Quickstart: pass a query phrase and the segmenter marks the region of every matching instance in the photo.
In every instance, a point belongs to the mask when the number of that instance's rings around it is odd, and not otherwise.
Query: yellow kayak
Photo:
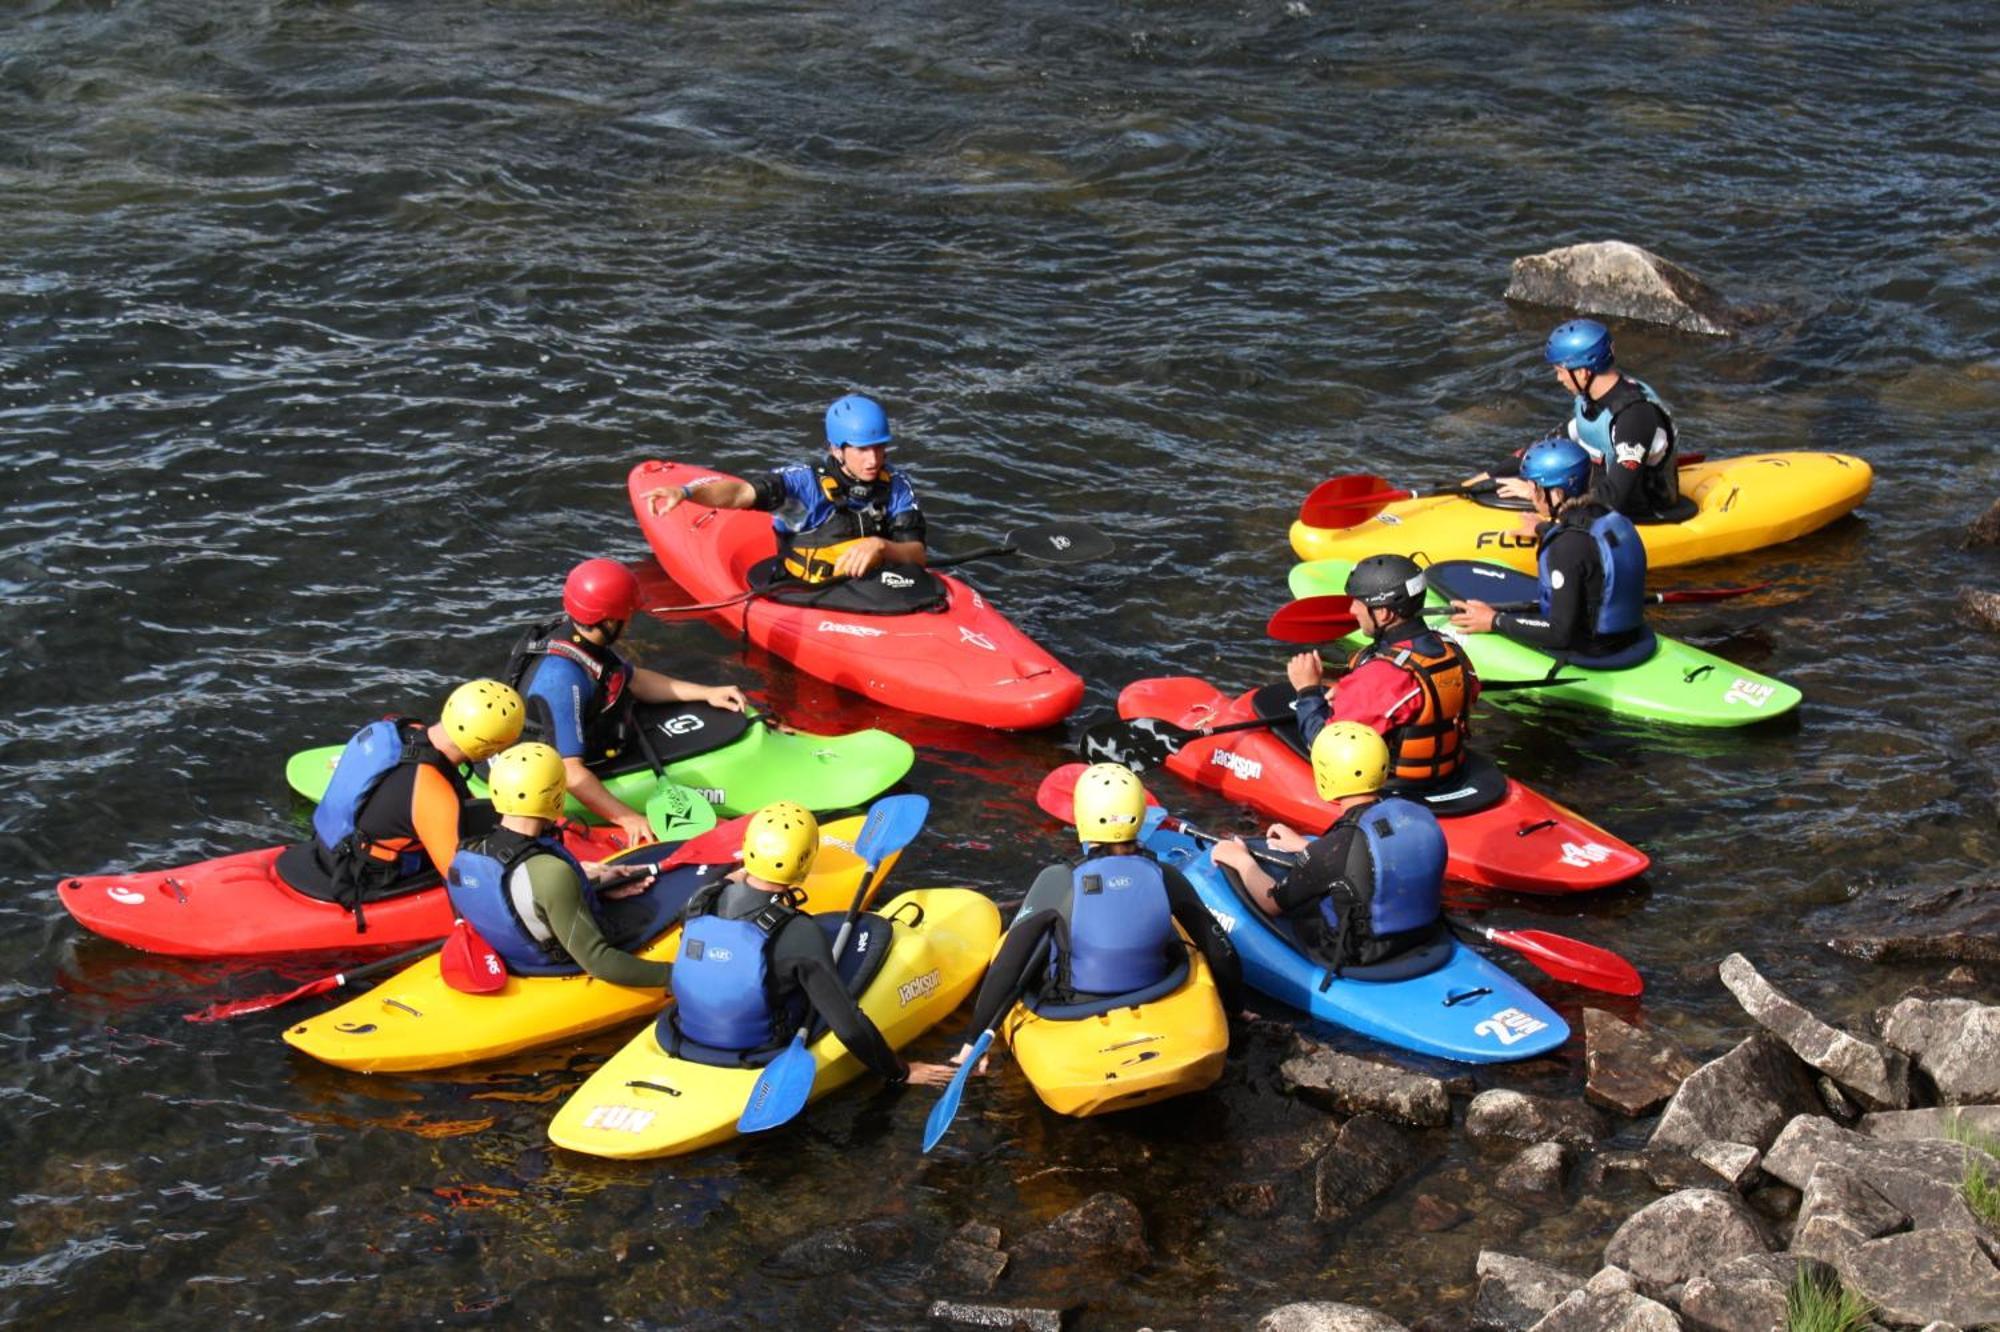
[[[285,1031],[286,1043],[323,1062],[362,1072],[411,1072],[446,1068],[509,1055],[645,1017],[664,1007],[664,991],[616,986],[589,976],[509,976],[503,989],[487,994],[464,994],[445,983],[435,953],[351,1001]],[[865,867],[852,850],[865,816],[854,816],[825,824],[812,874],[803,884],[810,912],[846,911]],[[734,866],[684,866],[663,874],[644,896],[662,895],[659,910],[671,925],[636,955],[671,962],[679,951],[678,910],[693,893]],[[885,858],[878,884],[896,862],[894,854]]]
[[[1189,965],[1179,985],[1160,998],[1079,1017],[1044,1016],[1018,1004],[1002,1024],[1001,1033],[1042,1101],[1057,1113],[1080,1117],[1133,1108],[1210,1087],[1221,1076],[1229,1042],[1227,1020],[1206,959],[1188,944]]]
[[[619,1160],[686,1154],[737,1136],[736,1124],[760,1072],[755,1068],[714,1066],[675,1057],[662,1047],[651,1023],[572,1095],[549,1125],[550,1140],[570,1150]],[[899,1049],[948,1016],[974,990],[1001,931],[998,911],[988,898],[970,889],[918,889],[899,895],[879,915],[889,925],[889,945],[859,1001],[891,1047]],[[814,1100],[861,1075],[865,1068],[828,1032],[808,1045],[819,1069],[811,1092]]]
[[[1788,541],[1817,529],[1852,511],[1866,498],[1872,483],[1871,465],[1856,456],[1814,452],[1780,452],[1717,460],[1684,467],[1679,474],[1682,495],[1698,505],[1695,515],[1681,522],[1640,525],[1650,570],[1723,557]],[[1348,528],[1317,528],[1295,521],[1289,531],[1292,547],[1302,560],[1339,559],[1352,562],[1380,553],[1423,554],[1432,563],[1458,559],[1481,559],[1533,573],[1536,567],[1532,515],[1520,509],[1495,507],[1464,496],[1446,494],[1393,502],[1365,521]]]

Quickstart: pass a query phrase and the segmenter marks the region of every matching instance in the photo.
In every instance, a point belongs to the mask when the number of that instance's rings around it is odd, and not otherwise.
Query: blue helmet
[[[1544,489],[1560,490],[1571,496],[1581,495],[1587,487],[1591,468],[1590,458],[1580,445],[1567,438],[1559,437],[1539,441],[1529,447],[1522,458],[1519,475]]]
[[[827,440],[830,447],[869,447],[890,443],[891,435],[887,416],[882,406],[873,399],[861,394],[850,394],[839,399],[828,408],[825,419]]]
[[[1613,346],[1610,332],[1602,323],[1586,319],[1574,319],[1561,324],[1549,335],[1545,347],[1545,358],[1550,364],[1572,370],[1602,371],[1613,364]]]

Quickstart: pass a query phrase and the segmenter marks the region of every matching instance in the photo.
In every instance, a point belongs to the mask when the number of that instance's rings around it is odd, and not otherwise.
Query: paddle
[[[227,1020],[285,1005],[302,998],[330,992],[359,980],[401,967],[435,951],[438,946],[436,942],[428,942],[415,948],[355,968],[318,978],[290,991],[216,1003],[200,1011],[183,1014],[184,1021],[204,1023]]]
[[[926,1119],[921,1151],[927,1153],[942,1139],[955,1118],[971,1075],[985,1057],[996,1036],[997,1028],[1014,1009],[1045,965],[1047,949],[1045,944],[1034,952],[1020,979],[998,1011],[1000,1016],[977,1036]]]
[[[663,778],[646,802],[644,813],[652,830],[663,841],[686,840],[713,829],[717,823],[717,814],[707,799],[693,789]]]
[[[1346,637],[1359,631],[1359,623],[1349,611],[1353,599],[1343,595],[1325,594],[1301,598],[1279,607],[1267,621],[1267,635],[1281,642],[1316,643]],[[1775,584],[1765,582],[1760,584],[1715,588],[1671,589],[1645,593],[1643,599],[1646,604],[1696,604],[1728,600],[1767,590]],[[1496,611],[1523,611],[1537,609],[1537,603],[1518,601],[1491,604]],[[1454,613],[1450,606],[1430,606],[1419,612],[1426,617],[1443,617]]]
[[[1453,927],[1470,931],[1487,941],[1512,950],[1555,979],[1609,993],[1630,996],[1640,993],[1644,983],[1627,959],[1611,951],[1562,935],[1540,930],[1495,930],[1454,919],[1449,922]],[[1071,821],[1075,782],[1085,765],[1069,764],[1050,772],[1036,792],[1036,802],[1045,812],[1066,823]],[[1163,817],[1158,821],[1169,829],[1211,844],[1221,840],[1177,818]],[[1265,853],[1252,852],[1268,864],[1288,870],[1296,867],[1293,862]]]
[[[879,801],[872,807],[854,844],[854,854],[865,864],[862,879],[833,944],[832,953],[836,965],[874,884],[881,861],[908,845],[923,828],[929,810],[928,799],[919,795],[896,795]],[[808,1026],[797,1028],[788,1047],[762,1069],[736,1125],[744,1133],[763,1131],[789,1122],[808,1103],[818,1067],[805,1042]]]
[[[1456,496],[1493,493],[1498,483],[1491,479],[1423,490],[1398,488],[1384,478],[1371,474],[1344,474],[1329,478],[1315,487],[1301,504],[1299,520],[1309,526],[1335,529],[1359,526],[1391,503],[1423,497]],[[1692,466],[1705,460],[1703,453],[1690,453],[1677,457],[1676,468]]]
[[[1186,729],[1159,718],[1110,719],[1087,728],[1080,738],[1079,751],[1090,760],[1116,763],[1139,772],[1161,765],[1190,742],[1219,735],[1285,724],[1295,720],[1292,713],[1276,716],[1263,716],[1216,726]]]
[[[983,559],[1020,555],[1042,562],[1062,564],[1082,563],[1106,558],[1116,549],[1111,539],[1090,525],[1072,521],[1057,521],[1013,530],[1004,544],[931,560],[924,567],[937,570]],[[797,584],[779,580],[716,602],[646,608],[658,615],[698,613],[728,608]]]

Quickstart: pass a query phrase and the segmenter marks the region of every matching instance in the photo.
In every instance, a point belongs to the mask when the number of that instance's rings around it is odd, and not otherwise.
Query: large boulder
[[[1300,1302],[1277,1307],[1266,1312],[1256,1324],[1257,1332],[1407,1332],[1402,1325],[1383,1315],[1361,1306],[1332,1302]]]
[[[1965,1015],[1982,1007],[1975,1000],[1957,997],[1934,997],[1910,994],[1875,1015],[1877,1026],[1883,1041],[1921,1063],[1923,1055],[1946,1031],[1955,1029]]]
[[[1465,1130],[1472,1138],[1505,1138],[1532,1143],[1554,1140],[1577,1148],[1589,1148],[1608,1131],[1602,1114],[1589,1106],[1568,1099],[1538,1096],[1505,1089],[1489,1089],[1474,1097],[1467,1109]]]
[[[1524,1332],[1569,1296],[1582,1290],[1586,1279],[1538,1262],[1490,1250],[1481,1250],[1476,1265],[1478,1285],[1469,1320],[1476,1332]]]
[[[1938,1092],[1938,1098],[1947,1105],[2000,1103],[2000,1007],[1984,1006],[1968,1012],[1937,1033],[1919,1060],[1919,1066],[1929,1075]]]
[[[1886,1236],[1855,1246],[1837,1266],[1845,1285],[1877,1305],[1875,1318],[1887,1324],[1919,1327],[1938,1320],[1970,1328],[2000,1323],[2000,1269],[1978,1235],[1966,1230],[1924,1230]]]
[[[1737,1195],[1716,1190],[1688,1189],[1660,1199],[1628,1218],[1615,1233],[1605,1249],[1605,1262],[1629,1271],[1643,1293],[1656,1298],[1668,1298],[1678,1286],[1696,1276],[1709,1274],[1735,1258],[1770,1252],[1772,1245],[1763,1223]]]
[[[1737,331],[1739,319],[1713,290],[1686,270],[1638,246],[1615,239],[1567,246],[1514,260],[1505,299],[1572,312],[1636,320],[1701,334],[1727,336]]]
[[[1857,1244],[1906,1228],[1911,1217],[1855,1171],[1824,1160],[1814,1167],[1802,1197],[1789,1248],[1798,1255],[1835,1263]]]
[[[1440,1127],[1450,1122],[1450,1101],[1443,1084],[1436,1078],[1420,1075],[1392,1066],[1343,1054],[1301,1037],[1292,1056],[1282,1063],[1279,1071],[1287,1091],[1333,1112],[1347,1115],[1371,1113],[1419,1127]]]
[[[1794,1116],[1818,1112],[1821,1104],[1807,1066],[1773,1036],[1759,1031],[1726,1054],[1691,1073],[1669,1103],[1649,1142],[1652,1147],[1691,1151],[1707,1142],[1718,1140],[1744,1144],[1763,1151]]]
[[[1680,1045],[1662,1033],[1630,1024],[1603,1010],[1588,1007],[1584,1011],[1586,1080],[1585,1095],[1590,1102],[1630,1118],[1651,1114],[1670,1098],[1698,1065]]]
[[[1866,1180],[1878,1193],[1910,1217],[1915,1228],[1981,1229],[1979,1223],[1965,1203],[1960,1190],[1969,1149],[1958,1144],[1936,1140],[1895,1141],[1879,1139],[1838,1126],[1821,1117],[1802,1116],[1788,1125],[1762,1161],[1765,1172],[1801,1191],[1809,1185],[1815,1170],[1830,1163]]]
[[[1961,613],[1972,625],[1994,632],[2000,632],[2000,592],[1962,586],[1959,590],[1959,602]]]
[[[1786,1332],[1789,1293],[1805,1260],[1788,1254],[1761,1254],[1736,1258],[1708,1274],[1689,1279],[1678,1305],[1684,1321],[1699,1332]]]
[[[1910,1104],[1909,1065],[1906,1056],[1862,1040],[1821,1021],[1764,978],[1741,953],[1725,957],[1719,968],[1720,978],[1749,1015],[1808,1064],[1829,1076],[1839,1087],[1853,1094],[1866,1110],[1901,1109]]]
[[[1993,1137],[2000,1137],[2000,1106],[1982,1105],[1883,1112],[1863,1116],[1854,1127],[1867,1136],[1889,1140],[1950,1139],[1953,1125]]]
[[[1530,1332],[1679,1332],[1681,1322],[1670,1308],[1638,1293],[1631,1275],[1616,1267],[1608,1267],[1595,1274],[1586,1284],[1534,1324]]]
[[[1964,543],[1965,548],[2000,545],[2000,500],[1996,500],[1968,529]]]

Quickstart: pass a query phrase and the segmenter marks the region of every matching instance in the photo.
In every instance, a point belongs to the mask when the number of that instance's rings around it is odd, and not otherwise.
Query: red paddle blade
[[[1343,528],[1358,525],[1372,516],[1388,503],[1413,497],[1413,492],[1396,488],[1384,478],[1367,474],[1349,474],[1330,478],[1314,488],[1300,506],[1300,521],[1310,526],[1325,528]]]
[[[752,816],[744,815],[723,822],[680,845],[659,863],[661,869],[690,864],[723,864],[735,860],[740,853],[745,832]]]
[[[507,984],[508,975],[504,962],[488,943],[464,920],[457,920],[440,953],[440,965],[443,978],[451,988],[468,994],[485,994],[497,992]]]
[[[335,974],[311,981],[290,991],[216,1003],[199,1011],[185,1014],[184,1021],[204,1023],[222,1021],[284,1005],[296,1000],[331,991],[342,983],[343,975]]]
[[[1775,585],[1769,581],[1758,584],[1734,587],[1662,590],[1658,595],[1661,604],[1703,603],[1727,600],[1753,594],[1770,588]]]
[[[1306,644],[1325,643],[1348,635],[1359,630],[1358,621],[1347,611],[1351,599],[1341,596],[1324,595],[1304,598],[1281,606],[1268,620],[1266,630],[1268,636],[1279,641]]]
[[[1643,981],[1636,969],[1620,955],[1569,937],[1538,930],[1495,930],[1485,932],[1488,939],[1519,952],[1555,979],[1618,995],[1637,996],[1643,991]]]
[[[1048,773],[1038,787],[1035,798],[1038,807],[1061,823],[1068,824],[1074,820],[1075,784],[1089,765],[1079,762],[1062,765]],[[1150,806],[1158,806],[1160,802],[1148,790],[1145,802]]]

